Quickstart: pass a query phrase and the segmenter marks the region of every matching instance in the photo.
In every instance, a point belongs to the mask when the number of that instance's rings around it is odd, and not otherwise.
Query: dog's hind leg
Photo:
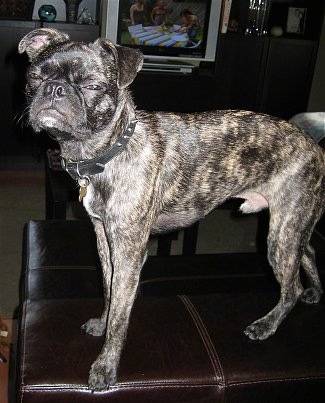
[[[319,303],[322,293],[322,287],[316,266],[315,255],[314,250],[309,243],[305,250],[305,252],[302,258],[302,266],[306,274],[309,287],[305,289],[301,298],[301,301],[308,304]]]
[[[102,267],[103,276],[104,296],[104,306],[103,311],[101,317],[97,318],[93,318],[89,320],[81,326],[81,330],[85,332],[94,336],[100,336],[104,334],[106,329],[108,315],[110,302],[110,291],[112,271],[109,246],[108,244],[104,226],[100,220],[96,218],[91,218],[93,223],[96,235],[97,241],[97,248],[101,263]]]
[[[297,237],[297,221],[291,216],[284,217],[277,213],[270,215],[270,225],[268,237],[268,258],[281,289],[280,298],[277,305],[266,315],[254,322],[246,328],[244,333],[250,338],[254,340],[263,340],[274,334],[280,324],[292,309],[303,294],[303,288],[300,281],[299,270],[306,241],[303,235]],[[302,229],[301,234],[307,234]],[[299,226],[302,224],[299,220]]]

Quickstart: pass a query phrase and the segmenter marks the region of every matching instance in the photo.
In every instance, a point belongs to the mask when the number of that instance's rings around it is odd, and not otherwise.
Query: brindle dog
[[[26,51],[32,63],[28,71],[26,92],[29,103],[29,122],[36,132],[46,130],[59,141],[64,168],[79,182],[84,205],[94,225],[104,277],[105,305],[101,318],[89,320],[83,327],[86,332],[96,336],[105,334],[104,347],[90,370],[89,387],[95,391],[104,390],[116,382],[117,369],[139,280],[140,271],[146,256],[147,243],[150,234],[174,230],[191,224],[200,219],[221,203],[230,198],[245,199],[240,209],[244,213],[256,212],[265,208],[269,208],[268,258],[281,288],[281,295],[277,304],[270,312],[247,327],[245,333],[249,338],[262,340],[273,334],[298,300],[310,304],[320,302],[322,289],[309,240],[315,224],[324,210],[325,160],[323,150],[294,125],[270,116],[244,111],[225,110],[189,114],[137,111],[128,89],[142,65],[142,55],[136,50],[118,46],[105,39],[99,39],[90,44],[72,42],[67,35],[52,29],[38,29],[27,34],[19,43],[19,53]],[[303,289],[299,276],[300,265],[304,270],[309,281],[308,289]]]

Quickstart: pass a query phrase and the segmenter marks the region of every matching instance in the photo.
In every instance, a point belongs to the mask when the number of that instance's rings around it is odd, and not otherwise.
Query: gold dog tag
[[[87,178],[82,178],[78,179],[79,189],[79,202],[82,202],[83,198],[87,195],[87,188],[89,184],[89,179]]]
[[[79,202],[82,202],[83,198],[86,196],[87,192],[87,186],[80,186],[79,191]]]

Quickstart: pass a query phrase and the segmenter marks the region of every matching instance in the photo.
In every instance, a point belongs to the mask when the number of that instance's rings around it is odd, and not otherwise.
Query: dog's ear
[[[95,45],[99,46],[103,49],[110,54],[113,54],[118,72],[118,87],[122,89],[130,85],[135,78],[137,74],[137,72],[141,70],[143,63],[143,56],[141,52],[137,50],[115,44],[107,39],[101,38],[95,41]]]
[[[45,28],[42,28],[31,31],[19,42],[18,49],[19,53],[23,53],[26,52],[28,56],[31,63],[39,53],[50,44],[58,44],[66,42],[70,40],[67,34],[54,29]]]

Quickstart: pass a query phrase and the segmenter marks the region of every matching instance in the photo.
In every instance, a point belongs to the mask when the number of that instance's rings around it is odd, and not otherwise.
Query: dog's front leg
[[[108,237],[111,251],[112,268],[113,270],[111,284],[109,279],[107,283],[111,285],[111,294],[105,341],[101,352],[91,367],[89,378],[89,386],[92,391],[102,391],[107,389],[116,382],[116,378],[119,361],[127,331],[130,315],[136,294],[139,281],[141,267],[145,255],[149,232],[142,228],[142,231],[133,231],[126,234],[121,231],[118,235],[110,233]]]
[[[103,311],[101,317],[97,318],[92,318],[82,325],[81,329],[85,332],[94,336],[101,336],[106,332],[107,318],[109,309],[110,301],[110,295],[111,281],[112,271],[109,246],[103,222],[96,218],[91,217],[96,235],[97,241],[97,248],[101,263],[102,267],[103,276],[104,296],[104,306]]]

